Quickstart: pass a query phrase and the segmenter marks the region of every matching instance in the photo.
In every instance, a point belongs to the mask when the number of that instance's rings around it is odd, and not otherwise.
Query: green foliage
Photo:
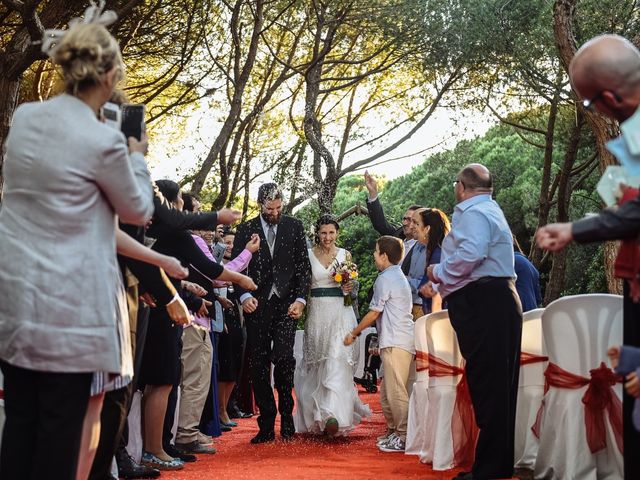
[[[526,254],[529,250],[537,223],[537,211],[543,156],[542,150],[526,142],[509,127],[498,124],[483,136],[469,141],[462,141],[452,150],[431,155],[407,175],[387,182],[379,178],[380,199],[388,219],[398,224],[408,205],[416,203],[441,209],[450,216],[453,212],[455,201],[452,183],[458,171],[466,164],[476,162],[485,164],[494,175],[495,198],[501,206],[514,233]],[[360,270],[360,288],[359,297],[361,312],[367,311],[366,294],[378,275],[371,255],[378,235],[373,229],[368,218],[351,216],[341,222],[339,244],[351,252]],[[568,251],[565,295],[607,291],[601,245],[572,246]],[[338,215],[357,204],[366,205],[366,191],[362,175],[342,177],[339,183],[332,211]],[[583,217],[587,212],[600,210],[600,204],[594,187],[599,176],[595,171],[573,193],[570,211],[571,221]],[[297,213],[310,231],[319,213],[317,204],[311,202]],[[564,154],[564,137],[559,136],[554,154],[555,165],[561,162]],[[565,123],[571,120],[563,117],[558,127],[559,131],[570,129]],[[540,274],[543,287],[548,279],[547,265]],[[588,156],[592,151],[585,147],[579,158]],[[584,140],[588,147],[590,139]],[[556,211],[551,211],[552,219]]]

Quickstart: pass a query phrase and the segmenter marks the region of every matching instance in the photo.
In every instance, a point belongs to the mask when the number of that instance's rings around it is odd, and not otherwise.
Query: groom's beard
[[[261,213],[261,215],[265,222],[270,225],[277,225],[279,222],[281,217],[281,213],[280,212],[276,214],[271,214]]]

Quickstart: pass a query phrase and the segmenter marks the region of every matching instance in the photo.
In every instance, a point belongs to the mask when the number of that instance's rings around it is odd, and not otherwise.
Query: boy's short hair
[[[381,237],[377,241],[378,250],[380,254],[386,254],[388,259],[392,264],[397,265],[400,263],[404,255],[404,244],[402,240],[396,237],[386,235]]]

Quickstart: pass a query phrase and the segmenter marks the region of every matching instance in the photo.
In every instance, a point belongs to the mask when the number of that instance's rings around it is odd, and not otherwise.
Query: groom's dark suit
[[[292,413],[293,409],[292,391],[295,362],[293,355],[296,321],[287,315],[288,307],[297,299],[306,299],[310,286],[310,267],[302,223],[295,218],[284,216],[278,222],[272,257],[260,216],[238,226],[233,248],[232,259],[241,252],[254,233],[260,236],[261,242],[259,251],[254,254],[246,272],[256,283],[257,290],[251,293],[258,301],[256,312],[245,314],[247,329],[247,343],[249,350],[249,365],[255,398],[260,411],[258,422],[261,434],[267,435],[272,434],[277,411],[281,414],[281,432],[284,437],[290,437],[294,432]],[[278,394],[278,406],[277,410],[270,380],[270,364],[274,363],[274,381]],[[236,286],[236,293],[242,301],[248,292]],[[273,285],[277,293],[273,293]]]

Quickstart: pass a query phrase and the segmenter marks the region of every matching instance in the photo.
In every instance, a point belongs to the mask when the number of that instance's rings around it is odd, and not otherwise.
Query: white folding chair
[[[514,467],[520,468],[534,469],[538,447],[538,440],[531,430],[531,426],[534,422],[544,393],[544,370],[547,364],[546,358],[546,351],[543,340],[541,320],[544,309],[540,308],[526,312],[523,316],[523,322],[521,348],[521,361],[516,415],[514,455]],[[532,363],[524,364],[525,360]]]
[[[408,420],[406,442],[405,454],[422,456],[426,453],[426,449],[427,433],[426,428],[428,404],[427,399],[428,375],[428,371],[423,369],[427,364],[425,359],[428,352],[427,330],[426,327],[427,316],[422,316],[416,320],[414,328],[415,347],[416,349],[416,367],[419,369],[416,373],[416,377],[409,400]]]
[[[428,376],[427,399],[428,408],[427,413],[426,431],[427,437],[424,452],[420,457],[420,461],[424,463],[432,463],[433,470],[446,470],[455,467],[451,423],[457,393],[456,388],[461,375],[438,377]],[[459,348],[456,334],[451,325],[447,309],[427,315],[426,321],[427,343],[429,353],[453,366],[461,366],[463,361]]]
[[[539,448],[534,471],[535,478],[547,478],[592,480],[601,479],[623,479],[623,464],[608,415],[604,417],[606,433],[606,449],[592,454],[587,441],[585,422],[585,408],[582,402],[587,386],[575,389],[551,387],[543,397],[539,427]],[[590,370],[600,367],[601,362],[607,362],[606,352],[609,346],[621,344],[622,338],[622,300],[620,296],[604,294],[591,294],[560,298],[548,305],[542,316],[542,329],[550,365],[554,364],[566,371],[590,379]],[[615,394],[621,399],[621,385],[616,385]],[[638,452],[627,452],[632,455]]]

